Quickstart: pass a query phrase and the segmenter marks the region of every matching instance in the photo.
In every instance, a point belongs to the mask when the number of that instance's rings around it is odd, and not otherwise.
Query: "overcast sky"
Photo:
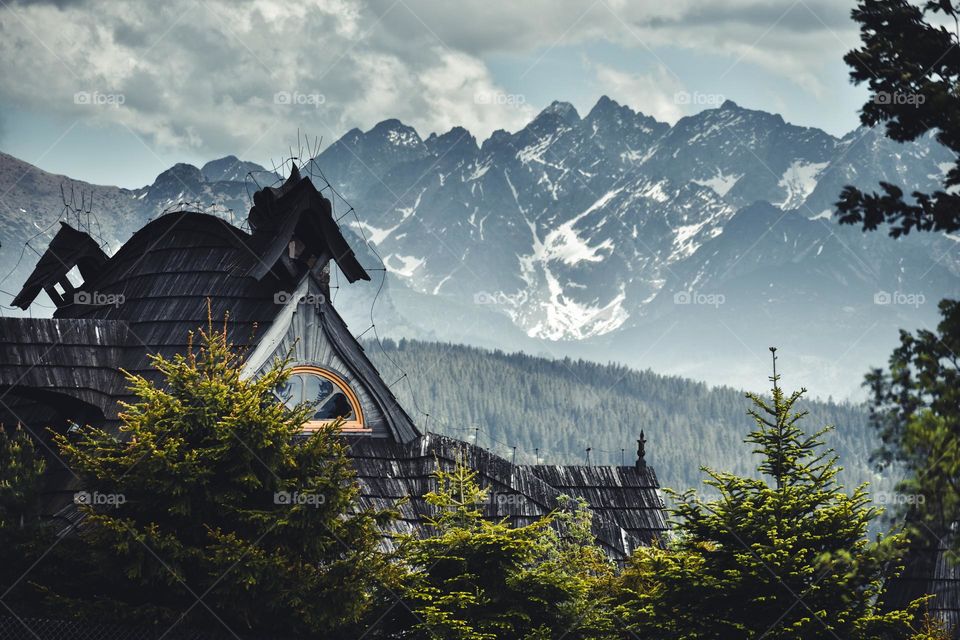
[[[858,44],[858,32],[849,15],[853,0],[370,0],[366,1],[212,0],[100,2],[62,0],[49,2],[0,0],[0,149],[47,170],[98,183],[141,187],[175,162],[201,163],[230,153],[265,165],[296,143],[297,129],[330,143],[352,127],[369,128],[385,118],[400,118],[424,136],[463,124],[481,141],[497,128],[516,130],[554,99],[572,102],[583,115],[602,94],[670,123],[729,98],[743,106],[781,113],[788,121],[842,135],[857,126],[857,110],[866,92],[849,85],[842,54]]]

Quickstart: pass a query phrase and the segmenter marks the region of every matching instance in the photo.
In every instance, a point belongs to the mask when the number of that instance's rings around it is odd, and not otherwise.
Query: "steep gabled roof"
[[[90,357],[96,359],[101,340],[111,341],[112,367],[157,380],[159,375],[150,362],[151,354],[169,358],[188,349],[190,333],[213,322],[217,327],[224,323],[234,347],[264,361],[276,354],[279,340],[281,352],[297,341],[312,348],[297,361],[301,364],[330,364],[345,376],[371,410],[364,410],[375,435],[406,442],[420,435],[413,422],[401,407],[329,301],[325,269],[332,258],[350,279],[370,279],[334,222],[330,203],[296,170],[281,188],[260,190],[254,198],[259,204],[250,212],[251,234],[219,217],[197,212],[171,212],[143,226],[109,259],[100,252],[95,269],[85,269],[84,282],[57,304],[52,327],[67,326],[76,318],[84,328],[77,349],[63,349],[44,323],[23,319],[11,337],[50,349],[49,358],[31,375],[48,374],[57,379],[34,381],[48,389],[70,388],[80,384],[75,377],[86,365],[82,344],[90,345]],[[90,237],[64,225],[31,281],[56,283],[68,270],[59,260],[63,257],[97,255],[84,239]],[[96,403],[108,419],[116,417],[115,402],[131,399],[125,385],[103,379],[93,385],[102,391]],[[18,365],[17,343],[0,344],[0,364]],[[0,372],[0,385],[13,383],[20,376],[13,368]],[[323,301],[317,305],[301,305],[301,292]],[[322,357],[316,353],[318,343],[324,344]]]
[[[254,248],[263,258],[247,273],[258,280],[262,278],[281,261],[291,242],[295,238],[304,244],[304,253],[300,260],[308,261],[312,259],[323,264],[333,259],[351,283],[357,280],[370,280],[370,277],[357,260],[353,251],[343,236],[333,216],[331,203],[319,193],[309,179],[301,177],[295,166],[290,176],[282,186],[277,188],[268,187],[260,190],[254,195],[254,205],[249,214],[248,220],[253,233]]]
[[[326,297],[322,286],[312,274],[307,274],[295,289],[290,292],[270,327],[262,336],[246,360],[244,374],[255,375],[271,365],[274,360],[289,355],[300,364],[334,364],[361,398],[366,421],[377,436],[387,436],[397,442],[410,442],[421,434],[413,421],[400,404],[345,323]]]

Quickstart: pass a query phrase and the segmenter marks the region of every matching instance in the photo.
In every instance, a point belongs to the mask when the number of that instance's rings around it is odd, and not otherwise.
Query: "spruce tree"
[[[822,443],[827,427],[808,435],[800,425],[807,412],[795,409],[805,390],[786,395],[773,368],[771,400],[749,393],[754,429],[745,440],[759,457],[756,476],[746,477],[705,469],[714,499],[699,498],[693,491],[673,495],[678,505],[672,509],[675,537],[666,548],[642,549],[636,554],[622,576],[623,600],[617,614],[628,622],[628,629],[642,638],[724,639],[903,638],[912,636],[913,611],[882,612],[883,584],[886,569],[898,561],[905,541],[900,533],[868,540],[867,527],[879,514],[862,485],[848,494],[837,482],[838,460]]]
[[[76,438],[57,437],[63,455],[86,484],[79,500],[86,515],[79,533],[83,552],[96,569],[79,591],[55,594],[72,614],[169,626],[176,623],[238,634],[357,636],[395,578],[397,571],[379,551],[381,522],[390,515],[358,509],[356,503],[358,488],[336,423],[304,437],[301,431],[310,407],[288,410],[273,392],[289,375],[282,361],[257,378],[241,377],[242,361],[222,331],[211,328],[200,333],[200,345],[170,359],[155,355],[152,365],[163,375],[160,385],[140,376],[127,376],[136,401],[123,407],[119,433],[86,426]]]
[[[36,450],[31,437],[18,425],[12,431],[0,426],[0,527],[5,531],[25,528],[33,517],[41,489],[42,479],[46,464]]]
[[[11,429],[0,427],[0,568],[0,590],[4,604],[20,616],[43,614],[43,589],[40,585],[56,566],[55,562],[40,565],[39,561],[56,549],[57,543],[51,523],[39,520],[37,511],[46,463],[36,450],[32,437],[18,426]]]
[[[565,638],[599,639],[612,637],[612,624],[606,605],[614,569],[592,539],[589,510],[581,503],[565,499],[560,510],[527,526],[512,527],[505,521],[492,522],[483,517],[482,506],[490,497],[488,489],[479,488],[477,473],[461,462],[449,471],[440,469],[434,474],[438,488],[424,497],[436,512],[428,521],[429,535],[423,539],[408,538],[405,556],[413,574],[403,596],[412,614],[400,622],[402,637],[467,640]]]

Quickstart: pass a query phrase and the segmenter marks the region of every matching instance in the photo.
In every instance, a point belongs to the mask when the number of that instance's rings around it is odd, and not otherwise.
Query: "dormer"
[[[68,275],[76,269],[84,283],[92,281],[109,258],[89,234],[75,229],[65,222],[61,222],[61,227],[42,256],[21,290],[13,301],[13,305],[25,310],[29,307],[43,289],[58,309],[72,303],[74,291],[82,285],[74,284]]]
[[[248,221],[260,259],[247,274],[259,280],[272,272],[279,277],[297,280],[310,270],[318,275],[321,281],[328,282],[328,263],[333,260],[351,283],[360,280],[370,280],[370,276],[359,263],[333,217],[331,202],[318,192],[309,178],[303,178],[295,166],[282,186],[276,188],[268,187],[260,190],[253,196],[254,205],[250,211]]]

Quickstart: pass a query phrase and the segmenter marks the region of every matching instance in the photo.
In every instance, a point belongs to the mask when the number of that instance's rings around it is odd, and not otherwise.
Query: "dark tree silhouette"
[[[847,53],[844,60],[851,68],[851,79],[856,84],[867,82],[871,96],[861,109],[860,121],[868,127],[884,123],[887,137],[900,142],[911,141],[932,132],[938,142],[960,154],[960,93],[956,90],[960,79],[960,31],[957,8],[952,0],[929,1],[922,8],[904,0],[862,0],[852,14],[853,20],[860,24],[862,46]],[[960,194],[950,192],[951,188],[960,185],[960,162],[943,177],[943,189],[931,193],[914,192],[907,198],[900,187],[882,181],[879,186],[883,192],[866,193],[852,186],[845,187],[837,204],[841,224],[860,224],[866,232],[888,223],[890,236],[897,237],[916,231],[950,232],[960,230]]]

